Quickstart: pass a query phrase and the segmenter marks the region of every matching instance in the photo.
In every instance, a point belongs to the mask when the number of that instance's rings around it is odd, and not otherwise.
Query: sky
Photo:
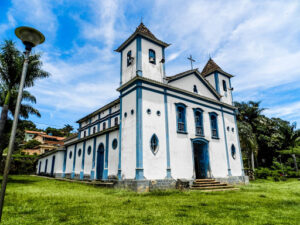
[[[115,90],[119,87],[120,55],[113,51],[133,33],[141,21],[146,25],[157,38],[172,45],[166,49],[166,75],[173,75],[190,69],[190,62],[186,59],[191,54],[196,61],[193,65],[201,71],[210,56],[225,71],[235,76],[232,80],[235,101],[261,101],[261,107],[266,108],[264,115],[271,117],[277,117],[300,124],[300,1],[282,0],[263,0],[232,0],[228,1],[218,0],[191,0],[187,1],[171,0],[128,1],[120,0],[33,0],[29,1],[17,0],[0,0],[0,41],[11,38],[22,51],[24,47],[14,34],[14,29],[19,26],[31,26],[41,31],[46,37],[45,43],[36,47],[33,52],[42,54],[43,69],[51,73],[51,77],[37,81],[35,86],[27,90],[37,97],[36,108],[41,112],[42,117],[31,116],[29,119],[36,123],[39,128],[53,127],[61,129],[66,123],[78,128],[76,121],[81,118],[117,98],[120,94]]]

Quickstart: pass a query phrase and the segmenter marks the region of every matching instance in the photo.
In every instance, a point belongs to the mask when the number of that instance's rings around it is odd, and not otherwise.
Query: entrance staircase
[[[90,182],[93,186],[101,187],[104,187],[113,188],[115,184],[115,182],[113,181],[95,180]]]
[[[210,191],[217,191],[234,190],[239,190],[239,188],[236,188],[232,185],[230,185],[226,183],[221,183],[217,181],[214,179],[195,179],[190,189],[193,190]]]

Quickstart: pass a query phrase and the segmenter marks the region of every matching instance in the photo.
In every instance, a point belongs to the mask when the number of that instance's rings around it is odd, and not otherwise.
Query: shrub
[[[255,178],[263,179],[267,179],[267,178],[272,176],[272,170],[271,170],[268,168],[257,168],[255,171]]]

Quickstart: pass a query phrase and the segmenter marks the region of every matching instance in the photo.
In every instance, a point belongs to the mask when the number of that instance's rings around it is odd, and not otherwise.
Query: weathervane
[[[195,61],[192,57],[192,55],[189,55],[191,56],[186,59],[190,60],[191,64],[191,69],[193,69],[193,62],[195,62]]]

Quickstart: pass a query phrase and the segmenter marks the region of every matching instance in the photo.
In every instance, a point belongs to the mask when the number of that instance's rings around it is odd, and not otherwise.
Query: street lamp
[[[22,40],[26,50],[24,54],[25,56],[25,60],[23,66],[21,78],[15,110],[13,123],[10,137],[8,150],[3,177],[1,188],[0,205],[0,223],[1,221],[2,213],[4,201],[6,187],[9,170],[10,168],[11,158],[13,151],[18,120],[23,91],[28,65],[29,59],[29,55],[32,48],[44,42],[45,38],[43,34],[37,30],[33,28],[22,26],[24,27],[19,27],[15,29],[15,33],[18,38]]]

